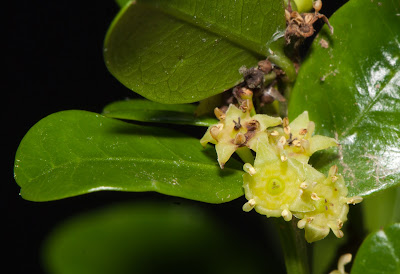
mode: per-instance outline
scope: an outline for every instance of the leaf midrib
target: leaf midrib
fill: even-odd
[[[344,130],[341,134],[340,136],[343,137],[349,136],[347,134],[353,130],[365,117],[368,113],[371,108],[377,103],[384,91],[387,85],[391,83],[392,79],[399,74],[400,74],[400,72],[395,72],[391,69],[392,75],[390,78],[377,93],[375,97],[370,101],[362,111],[351,124],[351,125]],[[335,123],[335,128],[336,126],[336,121]]]
[[[249,38],[244,36],[242,37],[237,35],[233,33],[226,33],[224,36],[224,28],[220,28],[217,24],[212,24],[213,28],[207,28],[204,20],[197,20],[196,23],[191,18],[194,16],[182,12],[175,9],[167,8],[158,8],[146,3],[141,2],[137,3],[134,1],[130,4],[135,5],[139,4],[148,8],[156,10],[172,18],[177,19],[186,23],[194,27],[199,28],[207,32],[217,35],[235,45],[239,47],[250,51],[257,55],[264,57],[271,55],[268,49],[269,44],[261,46],[257,44],[257,42],[247,39]]]
[[[115,161],[122,162],[120,161],[129,162],[136,162],[153,163],[155,162],[162,165],[174,165],[178,164],[181,165],[183,164],[190,167],[203,167],[206,169],[215,169],[217,166],[217,164],[211,164],[195,162],[182,160],[162,159],[151,159],[131,157],[117,157],[101,158],[96,157],[92,158],[77,158],[73,161],[68,161],[62,164],[54,166],[50,169],[41,173],[38,175],[27,180],[27,183],[38,180],[39,178],[48,174],[56,171],[56,170],[65,168],[69,166],[77,166],[81,163],[92,162],[100,162]],[[226,170],[236,172],[240,170],[227,167],[223,169]]]

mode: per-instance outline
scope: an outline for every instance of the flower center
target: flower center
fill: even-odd
[[[283,192],[283,191],[285,187],[285,183],[282,181],[276,178],[273,178],[269,180],[267,184],[267,192],[271,195],[277,195]]]

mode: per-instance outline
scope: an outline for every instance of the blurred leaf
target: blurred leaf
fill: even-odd
[[[398,1],[372,1],[354,0],[348,2],[333,15],[330,20],[335,29],[333,36],[329,35],[326,25],[312,45],[310,54],[300,69],[290,102],[289,111],[291,119],[306,110],[310,111],[310,119],[316,122],[317,133],[337,137],[341,145],[337,153],[319,153],[312,160],[314,166],[326,172],[332,164],[337,164],[340,171],[345,177],[349,190],[349,196],[356,195],[366,196],[372,193],[398,185],[400,181],[400,27],[400,6]],[[328,43],[328,48],[322,47],[324,41]]]
[[[210,126],[217,123],[217,119],[208,116],[196,117],[194,113],[197,107],[196,105],[188,104],[163,104],[147,100],[137,99],[121,101],[114,102],[106,106],[103,111],[103,115],[112,118],[141,121],[146,122],[170,123],[175,124],[180,124],[200,126]]]
[[[263,273],[266,264],[271,271],[277,271],[277,267],[271,258],[263,258],[260,253],[254,254],[245,250],[247,245],[242,238],[229,231],[227,226],[208,216],[198,208],[157,203],[149,204],[127,204],[115,206],[82,215],[72,219],[57,228],[50,236],[46,242],[44,250],[44,258],[49,272],[54,274],[149,273]]]
[[[369,233],[377,230],[382,227],[395,222],[400,222],[400,189],[398,186],[397,188],[393,188],[380,192],[376,195],[373,195],[366,198],[361,205],[363,210],[363,216],[365,224],[365,227]]]
[[[350,237],[347,232],[347,226],[343,229],[345,232],[343,238],[339,239],[331,232],[327,237],[320,241],[314,242],[312,248],[312,274],[324,274],[328,273],[332,270],[331,267],[332,263],[337,256],[338,250],[340,250],[340,247],[347,243]]]
[[[132,0],[116,0],[117,3],[121,8],[125,6],[127,3],[132,2],[134,1]]]
[[[369,235],[364,241],[357,253],[351,272],[351,274],[363,274],[374,273],[387,274],[400,273],[400,223],[396,223]]]
[[[211,203],[228,202],[243,195],[241,164],[233,159],[224,171],[218,167],[215,151],[211,148],[204,150],[197,139],[182,134],[178,132],[162,128],[137,126],[85,111],[65,111],[50,115],[39,122],[26,134],[17,151],[15,165],[15,179],[21,187],[21,194],[26,200],[43,201],[59,199],[101,190],[138,191],[156,191],[160,193]]]
[[[243,66],[255,66],[258,61],[271,54],[270,49],[274,52],[271,57],[273,61],[285,69],[289,77],[293,77],[294,70],[288,59],[281,53],[285,39],[274,42],[283,35],[285,28],[284,6],[282,0],[247,1],[241,0],[209,0],[197,1],[175,0],[166,1],[156,0],[139,0],[123,7],[110,26],[105,40],[104,53],[106,64],[111,73],[123,84],[134,91],[151,100],[163,103],[183,103],[194,102],[222,92],[236,85],[242,78],[238,70]]]

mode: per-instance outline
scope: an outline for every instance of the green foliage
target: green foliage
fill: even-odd
[[[396,223],[369,235],[362,244],[355,259],[351,272],[351,274],[359,274],[378,273],[385,274],[400,273],[400,223]]]
[[[197,106],[192,104],[165,104],[139,99],[134,99],[122,101],[114,102],[106,106],[103,110],[103,115],[112,118],[131,120],[136,121],[149,122],[164,123],[179,124],[201,126],[210,126],[217,123],[217,119],[206,116],[196,117],[195,112]]]
[[[44,259],[49,273],[71,274],[150,273],[261,273],[266,263],[271,271],[278,272],[282,271],[273,261],[273,257],[263,257],[263,251],[256,254],[245,252],[248,245],[242,236],[229,231],[229,227],[218,220],[212,218],[199,208],[195,208],[188,205],[180,206],[167,203],[129,203],[111,206],[94,212],[89,212],[71,219],[59,226],[50,236],[46,242],[44,250]]]
[[[177,0],[171,1],[145,0],[132,2],[123,7],[113,22],[107,34],[105,41],[104,55],[107,67],[113,75],[127,87],[151,100],[164,103],[181,103],[194,102],[222,92],[238,83],[242,77],[238,70],[242,66],[255,66],[260,59],[271,54],[269,50],[273,48],[276,61],[284,66],[288,66],[287,58],[281,53],[283,40],[273,43],[277,38],[282,37],[285,26],[283,3],[275,0],[255,1],[234,0],[212,1],[199,0],[193,1]]]
[[[314,166],[325,171],[333,164],[337,164],[346,180],[350,196],[355,195],[365,196],[400,184],[400,156],[399,147],[400,133],[399,129],[400,119],[400,45],[399,16],[400,8],[396,1],[364,1],[360,0],[349,2],[332,16],[330,22],[335,27],[334,36],[329,35],[326,26],[313,43],[309,55],[301,68],[290,100],[289,111],[290,117],[295,117],[305,110],[309,111],[310,119],[316,122],[318,133],[337,138],[341,146],[337,154],[324,153],[314,159]],[[329,44],[328,49],[321,46],[323,39]]]
[[[59,199],[101,190],[138,191],[153,191],[210,203],[218,203],[227,202],[243,195],[241,165],[234,161],[221,171],[215,161],[216,155],[212,150],[203,151],[197,139],[169,129],[139,126],[130,124],[85,111],[64,111],[48,116],[35,125],[26,135],[22,141],[16,154],[15,177],[21,188],[21,196],[30,201],[45,201]]]
[[[313,167],[326,175],[331,165],[337,165],[347,185],[349,197],[357,195],[366,197],[363,209],[363,221],[342,229],[371,232],[384,225],[399,221],[399,205],[400,163],[400,5],[394,0],[380,1],[351,0],[336,12],[329,21],[335,30],[332,36],[326,26],[319,33],[300,67],[297,79],[293,64],[283,53],[285,22],[283,0],[252,1],[248,0],[170,0],[116,0],[121,9],[109,28],[104,44],[104,57],[108,69],[122,84],[151,101],[140,99],[115,102],[105,107],[103,115],[82,111],[66,111],[53,114],[40,121],[26,134],[17,151],[15,163],[15,179],[20,186],[22,198],[33,201],[49,201],[102,190],[133,191],[151,191],[208,203],[222,203],[231,201],[243,195],[242,163],[231,158],[222,171],[218,166],[214,149],[201,147],[199,140],[180,132],[189,132],[197,126],[209,126],[216,123],[215,118],[195,116],[196,105],[190,103],[209,98],[231,88],[244,79],[238,68],[254,66],[265,57],[284,71],[286,77],[275,88],[285,91],[290,119],[306,111],[316,125],[316,133],[335,138],[341,145],[337,148],[317,152],[309,159]],[[54,233],[48,243],[46,257],[50,268],[57,273],[123,273],[151,266],[155,257],[166,266],[181,265],[180,259],[197,266],[192,272],[209,273],[258,271],[260,259],[246,245],[241,249],[223,231],[201,213],[182,208],[178,210],[158,205],[142,205],[115,208],[76,219]],[[356,257],[351,273],[400,273],[400,225],[394,224],[372,234],[365,240]],[[298,237],[298,230],[278,224],[283,240],[287,270],[292,273],[308,272],[307,253],[303,237]],[[351,242],[349,238],[338,240],[329,238],[314,246],[313,271],[325,273],[340,246]],[[241,116],[237,114],[219,129],[236,127]],[[202,113],[210,113],[214,100],[200,104]],[[308,10],[312,1],[295,1],[300,10]],[[130,124],[116,119],[153,123],[153,126]],[[160,123],[180,125],[179,131],[162,127]],[[216,143],[210,128],[208,143]],[[233,135],[227,137],[226,147],[231,146]],[[89,256],[83,256],[75,250],[88,251]],[[304,171],[305,165],[300,163],[296,168]],[[221,148],[221,154],[234,153]],[[249,150],[246,158],[254,158]],[[235,148],[245,148],[243,142]],[[295,141],[289,133],[288,140]],[[279,105],[285,110],[285,102]],[[199,253],[192,250],[195,245]]]

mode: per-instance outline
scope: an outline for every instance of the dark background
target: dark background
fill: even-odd
[[[7,229],[3,236],[3,249],[6,255],[2,268],[8,273],[43,273],[40,264],[40,247],[44,238],[58,224],[69,217],[100,206],[115,203],[122,200],[145,199],[168,199],[161,195],[154,194],[102,192],[52,202],[38,203],[26,201],[19,196],[19,187],[13,179],[13,162],[18,145],[25,134],[37,121],[54,112],[70,109],[79,109],[98,112],[108,103],[134,96],[132,92],[123,86],[109,74],[104,64],[102,54],[102,45],[107,28],[119,9],[113,0],[101,1],[23,1],[13,1],[2,8],[3,30],[2,55],[4,72],[1,83],[4,98],[1,119],[3,142],[5,161],[4,170],[1,182],[2,188],[1,208],[5,215],[0,224]],[[226,216],[227,212],[240,210],[244,200],[240,200],[218,207],[219,212]],[[328,15],[345,1],[325,1],[323,11]],[[212,206],[213,213],[217,207]]]

